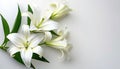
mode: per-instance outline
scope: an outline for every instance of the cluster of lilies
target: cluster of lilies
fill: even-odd
[[[43,50],[42,45],[47,46],[60,50],[60,51],[62,54],[61,58],[62,57],[67,53],[70,47],[67,41],[67,37],[68,31],[67,26],[65,25],[61,27],[58,22],[57,19],[59,19],[63,17],[68,14],[71,10],[66,4],[60,3],[53,3],[55,4],[51,4],[51,8],[45,12],[48,12],[44,15],[42,15],[41,16],[40,11],[36,6],[33,5],[29,5],[32,7],[32,11],[34,12],[26,12],[21,15],[24,16],[29,17],[31,21],[30,25],[24,24],[22,25],[20,30],[22,31],[15,33],[11,33],[7,35],[7,37],[10,43],[10,45],[8,49],[8,51],[10,54],[10,55],[14,57],[14,54],[18,52],[20,52],[20,55],[23,62],[26,66],[26,67],[30,68],[31,66],[31,62],[33,54],[33,53],[37,54],[41,59],[43,56]]]

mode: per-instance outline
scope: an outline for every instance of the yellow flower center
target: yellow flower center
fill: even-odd
[[[24,43],[25,48],[27,49],[28,48],[30,44],[28,40],[26,43]]]

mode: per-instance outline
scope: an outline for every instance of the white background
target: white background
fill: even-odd
[[[45,63],[37,61],[33,61],[34,64],[37,69],[120,69],[120,0],[69,0],[69,5],[73,10],[70,14],[70,15],[60,21],[60,23],[66,23],[68,26],[70,33],[70,35],[69,40],[73,47],[70,54],[71,54],[71,59],[70,61],[66,61],[60,62],[57,60],[58,53],[55,52],[57,51],[51,48],[47,48],[47,52],[45,49],[45,55],[51,63]],[[6,18],[9,23],[10,27],[12,28],[14,20],[16,16],[17,12],[17,3],[19,4],[22,11],[23,12],[27,11],[25,9],[27,5],[27,0],[0,0],[0,13]],[[26,67],[20,64],[15,61],[5,52],[1,50],[0,51],[0,69],[26,69]],[[59,0],[42,0],[36,1],[38,0],[31,0],[37,2],[41,8],[42,9],[46,8],[46,6],[50,3]],[[3,39],[3,33],[2,24],[0,20],[0,43],[2,43]]]

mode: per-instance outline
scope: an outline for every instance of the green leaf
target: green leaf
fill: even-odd
[[[20,63],[24,65],[25,65],[23,62],[23,61],[21,57],[20,52],[18,52],[14,54],[13,58]],[[35,69],[35,68],[31,62],[31,67],[34,69]]]
[[[32,58],[38,60],[49,63],[49,61],[43,57],[41,59],[38,54],[33,53],[33,54]]]
[[[20,52],[16,52],[18,53],[15,53],[13,57],[14,59],[22,64],[24,64],[20,55]]]
[[[27,23],[30,27],[31,20],[28,16],[27,19]],[[30,5],[28,5],[28,11],[32,13],[33,13],[32,8],[31,9]]]
[[[52,30],[50,31],[53,35],[58,36],[59,36],[57,33]]]
[[[4,17],[0,14],[2,22],[4,33],[4,41],[2,45],[6,44],[4,45],[6,45],[7,41],[8,43],[7,35],[10,34],[10,29],[8,23]]]
[[[18,7],[18,13],[16,19],[14,23],[13,29],[12,29],[11,33],[15,33],[18,32],[19,28],[21,24],[21,19],[22,19],[21,15],[21,11],[19,5]]]

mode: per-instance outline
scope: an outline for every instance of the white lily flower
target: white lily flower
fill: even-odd
[[[69,47],[68,43],[66,39],[66,36],[68,32],[67,27],[66,29],[66,25],[64,28],[60,28],[57,32],[58,35],[60,35],[56,38],[52,38],[52,34],[49,32],[45,32],[45,35],[44,40],[46,40],[45,44],[46,43],[49,47],[52,47],[60,50],[62,54],[61,58],[62,57],[64,56],[64,53],[68,53],[68,52],[70,48],[70,45]]]
[[[21,33],[12,33],[7,36],[7,37],[12,43],[12,44],[8,50],[8,51],[12,57],[15,53],[20,52],[22,60],[23,60],[24,64],[28,67],[30,67],[31,63],[32,55],[34,53],[38,54],[41,58],[42,56],[43,51],[41,47],[37,45],[41,42],[42,38],[43,37],[39,34],[36,34],[30,33],[29,28],[29,26],[27,25],[23,25],[22,28],[21,32],[22,31]]]
[[[33,6],[32,10],[33,8],[33,14],[29,12],[23,13],[23,16],[27,16],[30,17],[31,21],[30,29],[31,31],[40,32],[44,32],[53,30],[57,29],[58,25],[59,24],[55,21],[49,19],[49,16],[42,16],[42,14],[40,14],[40,11],[38,7],[34,6]]]
[[[50,11],[50,15],[51,13],[50,19],[54,19],[52,20],[60,18],[64,16],[70,12],[72,10],[68,7],[69,6],[63,3],[54,3],[52,4],[51,5],[52,9]]]

